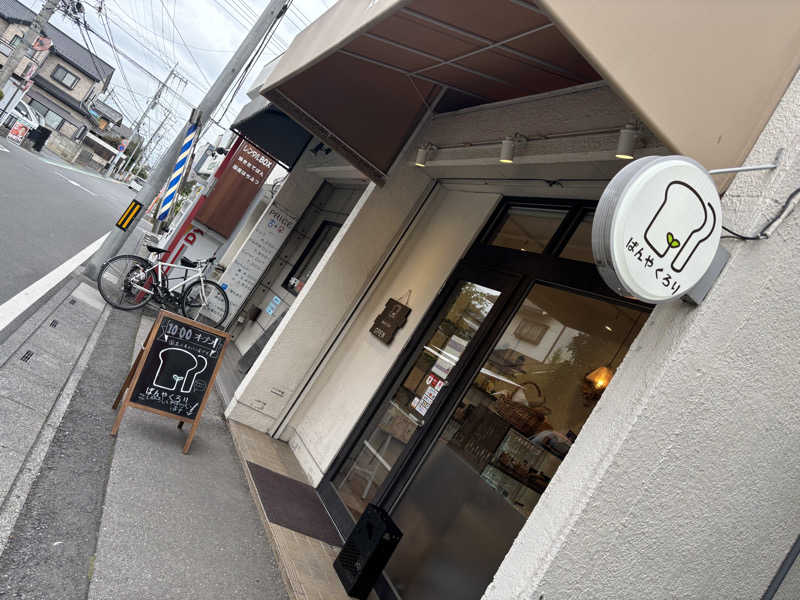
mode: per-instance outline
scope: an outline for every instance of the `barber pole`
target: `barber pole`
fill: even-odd
[[[161,203],[157,217],[159,221],[164,221],[169,214],[174,200],[177,194],[179,186],[192,150],[192,147],[196,137],[198,128],[197,124],[190,124],[183,142],[178,159],[169,182],[167,186],[167,190]]]

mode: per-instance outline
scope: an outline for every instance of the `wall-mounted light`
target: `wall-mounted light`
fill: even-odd
[[[415,162],[415,166],[420,167],[425,167],[427,160],[428,151],[426,146],[420,146],[418,149]]]
[[[417,151],[415,162],[415,166],[420,167],[425,167],[428,159],[433,150],[435,150],[435,146],[431,144],[424,144],[419,147]]]
[[[628,123],[620,130],[619,135],[618,144],[616,152],[616,158],[628,160],[632,160],[634,158],[633,153],[634,148],[640,134],[640,131],[634,123]]]
[[[510,164],[513,163],[514,152],[515,148],[515,141],[513,137],[505,137],[501,143],[501,151],[500,155],[499,162],[506,164]]]

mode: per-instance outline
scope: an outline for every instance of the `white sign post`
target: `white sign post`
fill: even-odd
[[[715,184],[706,170],[694,160],[683,156],[648,157],[634,161],[618,172],[603,192],[593,221],[592,240],[593,254],[600,274],[609,286],[622,295],[636,298],[649,303],[659,303],[681,298],[703,277],[714,259],[721,238],[721,206]]]

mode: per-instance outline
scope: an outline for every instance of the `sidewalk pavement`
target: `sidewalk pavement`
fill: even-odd
[[[211,395],[188,456],[181,453],[187,429],[176,430],[175,421],[133,409],[127,411],[116,439],[108,435],[116,413],[110,408],[142,339],[151,323],[138,312],[117,311],[104,304],[91,284],[74,275],[0,347],[0,598],[77,600],[259,599],[287,598],[287,591],[226,426],[219,397]]]

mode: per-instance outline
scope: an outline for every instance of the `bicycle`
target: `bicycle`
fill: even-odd
[[[154,300],[164,308],[179,309],[187,318],[218,328],[228,316],[229,300],[223,288],[215,282],[205,279],[203,275],[206,268],[215,261],[215,256],[198,262],[182,257],[179,264],[161,262],[157,257],[170,250],[147,245],[147,249],[156,256],[155,263],[136,255],[118,255],[103,263],[97,278],[97,286],[102,297],[113,307],[123,310],[134,310],[142,307]],[[183,277],[168,277],[168,271],[173,268],[184,270]],[[180,279],[179,283],[169,286],[176,279]],[[195,273],[188,277],[190,271]]]

